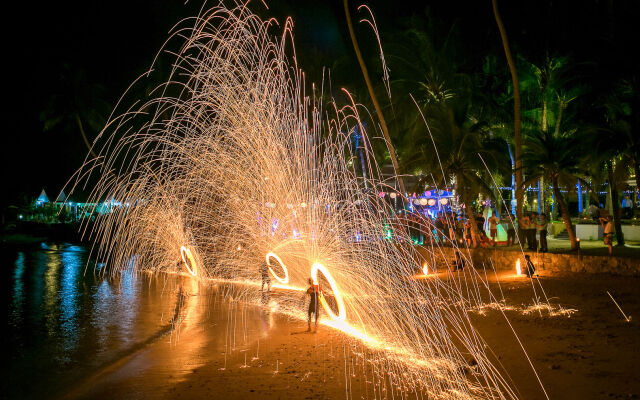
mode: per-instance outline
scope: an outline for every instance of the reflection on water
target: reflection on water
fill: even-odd
[[[237,303],[229,305],[214,287],[201,286],[197,281],[188,277],[140,274],[129,271],[112,278],[103,278],[101,273],[94,273],[95,265],[87,259],[87,250],[83,247],[65,243],[43,243],[39,245],[3,245],[0,249],[4,287],[3,308],[6,323],[1,335],[7,352],[0,392],[10,398],[47,398],[64,394],[85,382],[81,397],[104,397],[113,381],[126,382],[121,387],[128,387],[131,379],[147,374],[159,380],[145,389],[144,394],[157,389],[156,396],[161,396],[163,388],[176,383],[211,358],[211,353],[221,357],[233,351],[243,351],[250,343],[266,334],[274,325],[273,316]],[[102,375],[114,368],[98,385],[91,376]],[[129,396],[124,392],[117,395],[124,397]]]

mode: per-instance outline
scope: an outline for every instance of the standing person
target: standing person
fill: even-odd
[[[525,272],[527,276],[527,277],[531,277],[534,275],[535,271],[535,267],[528,254],[526,255],[525,256],[526,263],[525,268]]]
[[[614,219],[610,215],[606,217],[600,217],[599,220],[604,230],[604,237],[603,235],[604,244],[607,245],[610,257],[612,254],[612,244],[614,228],[612,221]]]
[[[321,291],[319,284],[314,284],[313,278],[308,278],[309,285],[310,285],[306,292],[305,296],[309,294],[310,298],[308,309],[308,331],[311,331],[311,315],[315,313],[315,330],[317,331],[318,320],[319,310],[319,298]]]
[[[507,228],[506,226],[507,238],[507,246],[510,246],[516,243],[516,227],[518,222],[512,217],[506,222]]]
[[[536,251],[538,247],[538,243],[537,241],[536,234],[535,213],[531,213],[529,217],[530,225],[529,224],[528,235],[528,239],[529,249]]]
[[[269,272],[268,268],[269,268],[266,262],[263,262],[260,266],[260,271],[262,280],[261,291],[264,292],[264,288],[266,284],[267,288],[267,293],[270,292],[271,282],[271,280],[269,276]]]
[[[438,244],[441,244],[443,239],[444,221],[442,217],[442,214],[439,214],[436,219],[435,222],[436,237]]]
[[[536,222],[536,227],[539,235],[540,245],[540,252],[548,252],[547,241],[547,231],[548,221],[545,213],[540,213],[538,218]]]
[[[450,218],[443,213],[440,215],[442,216],[443,224],[443,244],[449,244],[448,240],[450,239]]]
[[[472,231],[471,227],[472,221],[471,223],[471,218],[467,218],[466,222],[465,223],[465,234],[464,239],[466,240],[468,248],[469,247],[471,247],[472,243]]]
[[[484,231],[484,227],[485,219],[482,215],[482,213],[478,213],[476,217],[476,221],[478,232],[479,233],[482,231]]]
[[[493,242],[493,246],[495,247],[496,246],[497,230],[498,224],[500,220],[495,214],[490,217],[488,221],[490,226],[490,235]]]
[[[528,248],[530,249],[531,244],[527,242],[529,238],[528,235],[528,231],[530,224],[530,220],[528,215],[524,214],[521,221],[518,221],[518,227],[519,229],[518,233],[519,239],[521,243],[522,248],[524,249],[525,245],[529,244]]]
[[[458,239],[463,240],[464,240],[464,236],[465,226],[462,215],[458,215],[457,217],[456,215],[456,235]]]
[[[462,270],[464,269],[465,263],[464,259],[461,254],[459,250],[456,250],[454,254],[454,258],[452,266],[453,267],[453,271]]]

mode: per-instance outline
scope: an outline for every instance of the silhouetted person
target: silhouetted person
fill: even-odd
[[[510,246],[516,243],[516,229],[514,225],[518,223],[512,218],[506,222],[507,242],[507,246]]]
[[[536,221],[536,227],[539,234],[540,239],[540,252],[548,252],[547,239],[547,229],[548,221],[545,213],[541,213]]]
[[[312,278],[309,278],[309,287],[306,292],[306,295],[309,295],[310,299],[308,309],[308,331],[311,331],[311,315],[315,313],[315,328],[317,332],[318,319],[319,311],[319,297],[321,291],[319,285],[315,284]]]
[[[608,215],[610,216],[604,217],[600,217],[599,220],[604,230],[603,238],[605,246],[607,245],[610,257],[612,254],[612,244],[614,229],[612,216]]]
[[[524,214],[522,218],[518,222],[518,236],[523,250],[529,239],[528,235],[528,231],[530,224],[530,220],[528,215]],[[531,248],[531,244],[529,242],[528,246],[529,250]]]
[[[497,230],[500,220],[496,215],[492,215],[488,220],[490,227],[490,235],[493,242],[493,246],[495,247],[497,242]]]
[[[528,277],[532,277],[534,275],[535,271],[535,267],[532,261],[531,260],[529,255],[525,255],[525,261],[526,259],[525,268],[525,272]]]
[[[269,276],[269,273],[268,266],[266,262],[262,263],[260,267],[260,271],[262,279],[262,283],[261,290],[263,293],[264,291],[265,284],[267,287],[267,294],[270,290],[271,284],[271,280]]]
[[[461,270],[465,267],[465,263],[464,259],[461,254],[458,250],[456,250],[454,256],[454,260],[452,265],[453,269],[453,271]]]

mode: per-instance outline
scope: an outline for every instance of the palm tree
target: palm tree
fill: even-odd
[[[106,117],[111,109],[110,105],[102,99],[106,91],[103,86],[87,82],[86,74],[81,70],[64,64],[60,78],[60,89],[50,98],[46,107],[40,114],[40,119],[43,123],[43,131],[50,131],[58,127],[68,131],[78,130],[86,147],[93,157],[98,157],[93,149],[85,129],[89,127],[93,132],[100,132],[106,123]]]
[[[522,213],[523,181],[521,155],[522,148],[521,135],[521,121],[520,98],[520,91],[517,70],[509,47],[507,35],[497,5],[497,0],[492,0],[492,5],[494,16],[500,32],[501,38],[512,79],[514,98],[514,136],[515,158],[515,167],[516,199],[517,203],[516,208],[516,217],[519,221],[522,217]]]
[[[418,183],[420,191],[429,184],[445,187],[454,184],[470,217],[472,217],[472,202],[478,192],[494,198],[495,193],[487,168],[496,174],[509,174],[506,144],[502,139],[492,138],[484,125],[470,119],[466,113],[467,107],[456,107],[453,102],[431,106],[427,118],[429,130],[423,125],[423,129],[412,129],[408,131],[405,141],[402,163],[404,169],[424,176]],[[476,224],[471,224],[474,243],[477,235]],[[486,169],[483,161],[487,163]]]
[[[343,0],[344,8],[349,31],[353,46],[361,69],[365,80],[368,91],[375,108],[378,118],[380,122],[391,160],[397,174],[399,170],[399,166],[396,155],[383,114],[375,93],[374,88],[369,77],[368,71],[358,45],[350,15],[348,0]],[[397,180],[401,193],[405,193],[405,189],[402,177],[398,175]]]
[[[522,159],[530,174],[524,185],[532,184],[539,179],[544,178],[551,182],[552,189],[570,240],[572,250],[577,250],[577,242],[575,233],[572,226],[566,202],[560,190],[561,185],[565,187],[572,187],[578,179],[581,153],[580,144],[581,142],[574,131],[567,132],[557,135],[552,132],[539,130],[528,136]]]
[[[623,80],[616,85],[614,93],[606,99],[605,103],[606,113],[606,120],[610,130],[615,139],[612,143],[617,145],[615,149],[620,156],[617,165],[622,171],[626,169],[633,172],[635,176],[636,190],[640,192],[640,83],[637,76],[633,76],[629,79]]]
[[[593,138],[592,143],[591,150],[588,154],[589,163],[597,167],[607,182],[612,204],[614,223],[616,234],[617,245],[622,247],[625,243],[621,224],[621,208],[619,196],[619,192],[626,187],[626,181],[630,176],[630,159],[621,147],[624,143],[619,140],[619,132],[611,129],[591,129]]]

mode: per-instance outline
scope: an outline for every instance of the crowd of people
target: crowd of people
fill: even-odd
[[[535,251],[547,252],[547,229],[549,220],[545,213],[538,213],[530,212],[524,214],[519,222],[512,214],[506,213],[502,218],[495,213],[485,218],[482,213],[475,214],[472,218],[453,212],[441,212],[436,217],[414,213],[409,213],[402,216],[400,221],[408,226],[412,240],[417,243],[427,244],[432,243],[448,246],[465,244],[470,247],[479,246],[485,248],[501,245],[510,246],[517,244],[518,240],[524,249]],[[506,241],[498,238],[500,228],[506,233]]]

